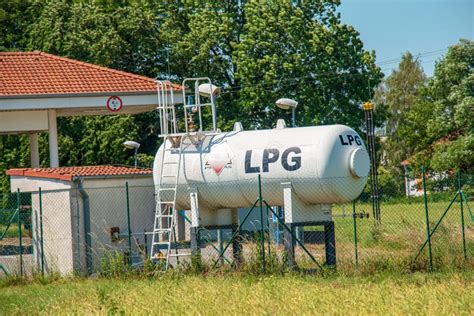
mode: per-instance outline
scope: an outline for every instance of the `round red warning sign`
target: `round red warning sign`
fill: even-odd
[[[123,106],[123,102],[120,97],[116,96],[110,96],[107,100],[106,105],[109,110],[113,112],[117,112],[121,110]]]

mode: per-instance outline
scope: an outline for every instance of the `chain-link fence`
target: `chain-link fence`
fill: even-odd
[[[325,265],[336,266],[340,269],[351,269],[359,265],[373,266],[375,270],[384,265],[400,265],[424,269],[455,266],[466,263],[471,264],[474,257],[474,219],[471,206],[474,190],[474,176],[445,173],[425,173],[425,181],[421,173],[399,176],[381,173],[379,181],[378,203],[374,203],[374,195],[367,185],[359,196],[360,183],[352,184],[344,179],[300,179],[296,182],[277,182],[270,178],[254,176],[245,183],[236,184],[222,191],[225,184],[206,189],[208,193],[200,195],[197,188],[199,220],[193,219],[193,211],[188,209],[175,212],[176,229],[169,250],[174,255],[170,262],[171,266],[191,266],[195,257],[206,267],[231,266],[243,266],[258,271],[272,268],[295,267],[306,269],[319,269]],[[147,185],[130,185],[124,182],[114,186],[77,186],[62,190],[43,190],[39,188],[27,193],[17,192],[0,195],[0,275],[60,272],[64,275],[73,273],[88,274],[124,267],[140,268],[150,260],[156,264],[166,261],[167,246],[151,258],[156,203],[155,187]],[[189,193],[186,189],[177,199],[189,199]],[[237,203],[249,207],[236,209],[227,206]],[[379,216],[374,216],[379,204]]]
[[[24,271],[32,269],[35,265],[33,258],[33,226],[31,194],[25,193],[17,192],[12,194],[4,194],[0,195],[0,276],[10,273],[14,273],[19,275],[23,275]]]

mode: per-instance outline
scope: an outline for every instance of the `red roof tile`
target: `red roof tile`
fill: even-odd
[[[20,176],[53,179],[72,181],[76,177],[114,176],[144,175],[152,175],[152,169],[145,169],[121,166],[102,165],[104,166],[87,166],[69,167],[47,168],[31,168],[11,169],[6,172],[7,175],[12,176]]]
[[[63,94],[120,93],[156,93],[156,85],[155,80],[147,77],[116,70],[49,54],[35,51],[36,52],[0,52],[0,96],[52,95]],[[182,86],[173,84],[174,90],[180,90]]]

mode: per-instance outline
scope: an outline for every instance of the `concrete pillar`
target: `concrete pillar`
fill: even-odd
[[[191,216],[191,229],[190,233],[191,245],[191,252],[194,260],[200,261],[199,227],[200,225],[199,211],[198,198],[198,194],[196,188],[190,188],[190,194]]]
[[[29,133],[30,145],[30,155],[31,167],[34,168],[39,168],[40,164],[39,155],[38,133],[31,133],[30,135]]]
[[[57,122],[56,111],[54,110],[48,110],[48,124],[49,128],[48,129],[49,145],[50,167],[59,167],[58,148],[58,141]]]
[[[287,264],[290,269],[296,268],[295,253],[295,230],[293,209],[294,205],[292,187],[291,182],[281,183],[283,189],[284,203],[284,217],[285,223],[290,230],[291,231],[285,230],[284,235],[284,242],[285,248],[287,255]]]

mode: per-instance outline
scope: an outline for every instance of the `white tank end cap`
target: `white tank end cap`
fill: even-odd
[[[368,154],[368,152],[363,148],[357,148],[352,151],[350,155],[349,168],[352,175],[359,178],[366,177],[367,177],[370,169],[370,160]]]
[[[233,131],[234,131],[238,132],[243,130],[243,127],[241,122],[235,122],[233,127]]]
[[[276,123],[276,127],[274,128],[278,129],[282,129],[286,128],[286,124],[284,120],[285,119],[278,119]]]

